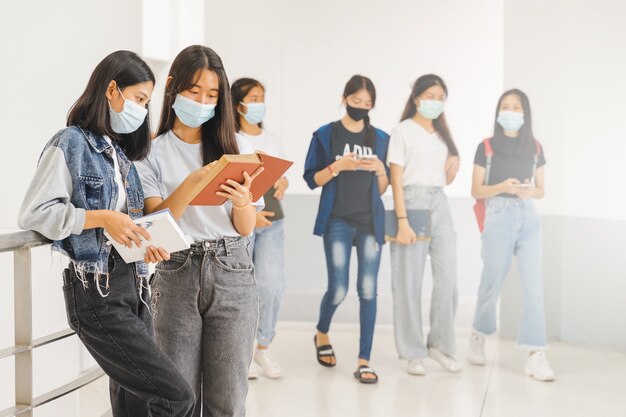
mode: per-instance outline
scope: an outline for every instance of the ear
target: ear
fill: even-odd
[[[415,97],[414,99],[413,97],[413,103],[415,104],[416,108],[419,108],[420,104],[420,100],[419,97]]]
[[[111,101],[113,97],[113,93],[117,88],[117,84],[115,80],[111,80],[106,90],[106,96],[109,101]]]
[[[242,114],[246,114],[247,112],[247,107],[240,103],[237,106],[237,110]]]
[[[173,78],[171,75],[167,77],[166,84],[166,90],[170,88],[171,82]]]

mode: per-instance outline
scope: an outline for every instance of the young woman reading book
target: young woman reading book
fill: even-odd
[[[243,184],[230,180],[217,193],[228,201],[220,206],[197,206],[189,204],[195,196],[192,192],[222,154],[254,153],[254,149],[241,137],[236,135],[229,83],[222,61],[214,51],[204,46],[195,45],[182,50],[172,63],[166,83],[164,102],[158,133],[148,157],[137,165],[143,183],[146,209],[148,213],[169,207],[184,232],[192,237],[194,242],[189,250],[173,253],[170,259],[157,264],[152,286],[153,294],[152,310],[154,318],[157,343],[171,358],[193,388],[197,399],[193,416],[207,415],[244,416],[248,385],[247,376],[251,360],[258,309],[253,266],[248,247],[249,237],[255,227],[257,211],[263,208],[263,198],[253,204],[249,189],[259,171],[245,175]]]

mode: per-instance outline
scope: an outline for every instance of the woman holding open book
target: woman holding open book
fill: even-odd
[[[147,213],[169,208],[182,230],[194,240],[190,249],[171,254],[170,260],[158,263],[152,284],[153,290],[152,312],[154,317],[157,344],[169,355],[195,391],[197,401],[193,415],[198,417],[203,409],[203,415],[243,416],[248,386],[247,376],[252,354],[258,307],[253,266],[248,249],[249,236],[254,230],[257,211],[263,208],[263,199],[253,203],[250,187],[259,170],[254,173],[245,173],[243,184],[228,179],[217,194],[227,202],[218,206],[190,205],[196,194],[197,186],[209,173],[213,165],[224,154],[254,153],[254,149],[236,133],[228,78],[220,58],[212,49],[194,44],[178,54],[171,66],[166,83],[164,102],[157,138],[153,142],[151,152],[145,160],[137,164],[144,188],[145,205]]]
[[[328,274],[328,289],[321,302],[320,315],[314,340],[319,364],[330,368],[336,366],[336,358],[328,334],[333,315],[346,296],[349,282],[349,270],[352,247],[356,246],[358,261],[357,287],[360,303],[360,324],[361,330],[358,363],[354,375],[361,383],[376,383],[379,377],[369,365],[377,308],[377,279],[384,236],[384,210],[381,197],[388,185],[388,172],[383,161],[387,158],[388,134],[371,126],[368,113],[374,107],[376,100],[376,90],[370,78],[355,74],[346,84],[343,95],[343,103],[346,107],[346,114],[341,120],[324,125],[314,133],[306,159],[304,177],[310,188],[323,187],[314,233],[323,237]]]
[[[141,183],[132,161],[144,158],[150,149],[148,106],[153,91],[155,78],[147,64],[133,52],[117,51],[107,56],[96,66],[83,93],[70,110],[66,128],[58,132],[46,145],[41,155],[36,173],[27,192],[20,211],[19,223],[22,228],[37,231],[53,241],[52,248],[68,256],[71,262],[63,274],[63,287],[69,324],[97,362],[109,376],[112,413],[117,417],[137,416],[190,417],[193,408],[194,396],[190,386],[167,355],[160,350],[154,340],[152,318],[149,311],[148,269],[144,261],[126,264],[105,238],[105,232],[115,241],[128,247],[141,245],[141,239],[150,239],[149,234],[132,220],[142,217],[144,205]],[[162,249],[146,247],[145,262],[154,262],[170,258]]]
[[[282,376],[282,368],[269,352],[269,346],[275,335],[275,328],[282,298],[285,288],[285,260],[284,216],[281,201],[289,184],[286,177],[281,177],[264,196],[265,209],[257,213],[256,227],[252,239],[252,254],[255,267],[256,285],[259,302],[259,318],[256,337],[256,347],[254,353],[254,360],[262,369],[265,375],[270,378],[278,378]],[[235,117],[236,130],[248,140],[255,150],[279,157],[284,157],[284,150],[281,140],[264,129],[262,123],[265,113],[265,88],[259,81],[249,78],[242,78],[235,81],[231,87]],[[249,379],[255,379],[257,375],[253,362],[250,364]]]

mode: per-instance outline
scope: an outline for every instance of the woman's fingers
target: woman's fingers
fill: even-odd
[[[244,179],[245,179],[247,175],[249,178],[250,182],[247,185],[249,186],[251,182],[253,182],[255,178],[256,178],[263,172],[265,168],[261,166],[262,167],[257,168],[254,173],[250,176],[249,177],[246,171],[245,173],[244,171]]]
[[[169,260],[170,258],[170,254],[164,249],[160,247],[157,250],[163,261],[164,260]]]

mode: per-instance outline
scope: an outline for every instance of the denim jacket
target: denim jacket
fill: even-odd
[[[331,124],[327,124],[318,129],[313,135],[305,162],[305,171],[303,176],[309,187],[313,189],[318,187],[314,179],[315,173],[334,162],[331,146]],[[337,190],[337,179],[333,178],[327,184],[323,186],[316,220],[314,228],[314,235],[323,236],[333,207]],[[385,244],[384,235],[384,207],[378,186],[378,181],[372,181],[371,203],[376,241],[381,245]],[[376,136],[376,142],[374,152],[381,161],[386,162],[389,139],[389,135],[380,129],[375,128]],[[386,166],[388,176],[390,171]]]
[[[114,210],[119,192],[115,177],[112,145],[117,153],[122,178],[126,186],[128,213],[132,219],[142,217],[144,204],[143,192],[138,174],[134,166],[117,144],[110,145],[102,136],[75,126],[71,126],[60,131],[49,141],[42,152],[36,172],[23,202],[18,221],[22,228],[38,231],[53,241],[52,248],[68,256],[83,279],[86,273],[93,273],[97,276],[108,276],[108,258],[112,247],[105,244],[106,240],[103,228],[98,228],[83,230],[86,210]],[[147,277],[148,269],[144,262],[135,263],[137,277]]]

